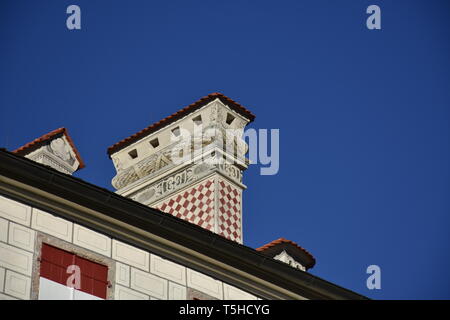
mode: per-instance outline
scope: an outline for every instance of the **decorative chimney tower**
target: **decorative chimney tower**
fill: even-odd
[[[242,172],[248,167],[248,161],[245,157],[248,148],[243,139],[244,127],[256,118],[253,114],[238,103],[219,93],[213,93],[203,98],[168,117],[115,144],[108,149],[108,153],[113,161],[117,174],[112,181],[112,185],[117,189],[117,193],[144,204],[188,221],[239,243],[243,243],[242,224],[242,192],[246,187],[242,183]]]

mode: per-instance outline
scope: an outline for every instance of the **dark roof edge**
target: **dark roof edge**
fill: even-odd
[[[229,240],[195,225],[116,194],[106,189],[94,185],[75,177],[61,173],[56,170],[23,157],[14,154],[4,149],[0,149],[0,174],[12,179],[65,199],[84,207],[92,209],[146,231],[165,238],[176,243],[186,246],[193,250],[260,278],[310,299],[348,299],[359,300],[368,298],[315,276],[309,273],[300,271],[273,259],[269,259],[261,253],[251,248]]]

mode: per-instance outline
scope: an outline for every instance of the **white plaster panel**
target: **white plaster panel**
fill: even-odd
[[[111,239],[108,237],[99,233],[79,225],[75,224],[74,229],[73,243],[80,246],[98,253],[106,256],[111,257]]]
[[[28,251],[34,252],[35,236],[36,232],[31,229],[21,225],[13,223],[10,223],[9,232],[8,242],[10,244]]]
[[[115,285],[115,300],[149,300],[149,297],[146,295],[141,293],[119,285]]]
[[[31,275],[32,270],[33,254],[29,252],[16,248],[6,244],[0,243],[0,267],[2,267],[28,275]]]
[[[257,297],[242,290],[233,286],[226,284],[224,284],[224,300],[257,300]]]
[[[39,295],[38,300],[73,300],[73,289],[51,280],[41,277],[39,279]]]
[[[94,295],[89,294],[79,290],[73,290],[73,300],[105,300],[101,298]]]
[[[132,268],[131,269],[131,288],[132,288],[156,298],[166,300],[167,298],[167,293],[168,281],[157,276]]]
[[[0,301],[3,300],[17,300],[17,299],[7,295],[3,294],[0,293]]]
[[[144,270],[149,272],[149,253],[142,250],[126,244],[116,240],[113,240],[112,247],[112,258],[119,261],[124,263]]]
[[[0,218],[0,241],[5,242],[7,242],[8,236],[8,221],[4,219]]]
[[[68,242],[72,242],[73,223],[63,219],[50,214],[39,209],[33,208],[32,224],[32,228],[43,232],[59,238]]]
[[[116,263],[116,283],[120,284],[121,285],[129,287],[130,285],[130,267],[121,263],[117,262]]]
[[[0,196],[0,216],[8,220],[28,226],[30,225],[31,217],[31,207],[10,199]]]
[[[0,268],[0,292],[3,292],[4,290],[4,286],[5,274],[5,270],[4,268]]]
[[[186,268],[183,266],[162,258],[156,255],[151,254],[150,265],[150,272],[154,274],[167,279],[178,283],[186,286]]]
[[[172,282],[169,282],[168,293],[168,299],[171,300],[186,300],[187,292],[187,291],[186,287]]]
[[[79,290],[75,290],[74,288],[70,288],[62,284],[49,280],[45,278],[41,277],[39,285],[39,300],[103,300],[102,298],[83,292]]]
[[[7,270],[5,280],[5,287],[4,292],[9,295],[13,296],[20,299],[28,300],[30,296],[31,282],[30,278],[20,274]]]
[[[212,278],[208,276],[193,270],[187,268],[187,286],[191,288],[196,289],[212,296],[218,299],[223,299],[223,294],[222,285],[221,281]]]

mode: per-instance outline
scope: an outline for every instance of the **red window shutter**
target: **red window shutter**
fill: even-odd
[[[79,266],[81,271],[81,291],[97,296],[101,298],[106,299],[107,280],[107,274],[108,270],[107,267],[80,257],[76,256],[75,259],[75,264]]]
[[[67,280],[70,275],[67,271],[68,266],[75,264],[74,256],[73,254],[46,244],[43,244],[42,248],[41,263],[41,271],[40,269],[41,276],[64,285],[67,285]]]
[[[101,298],[106,299],[107,284],[107,278],[108,268],[105,266],[77,256],[74,254],[46,244],[43,244],[41,257],[40,276],[67,286],[67,279],[72,275],[67,272],[67,268],[71,265],[75,265],[80,268],[81,276],[81,287],[79,290]]]

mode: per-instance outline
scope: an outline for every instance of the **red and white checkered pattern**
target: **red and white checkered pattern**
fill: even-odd
[[[214,232],[214,180],[208,180],[200,184],[157,205],[157,208],[164,212],[174,215],[176,217],[183,219],[200,226],[206,229]]]
[[[241,191],[222,180],[219,180],[219,234],[229,239],[234,241],[241,242]]]

